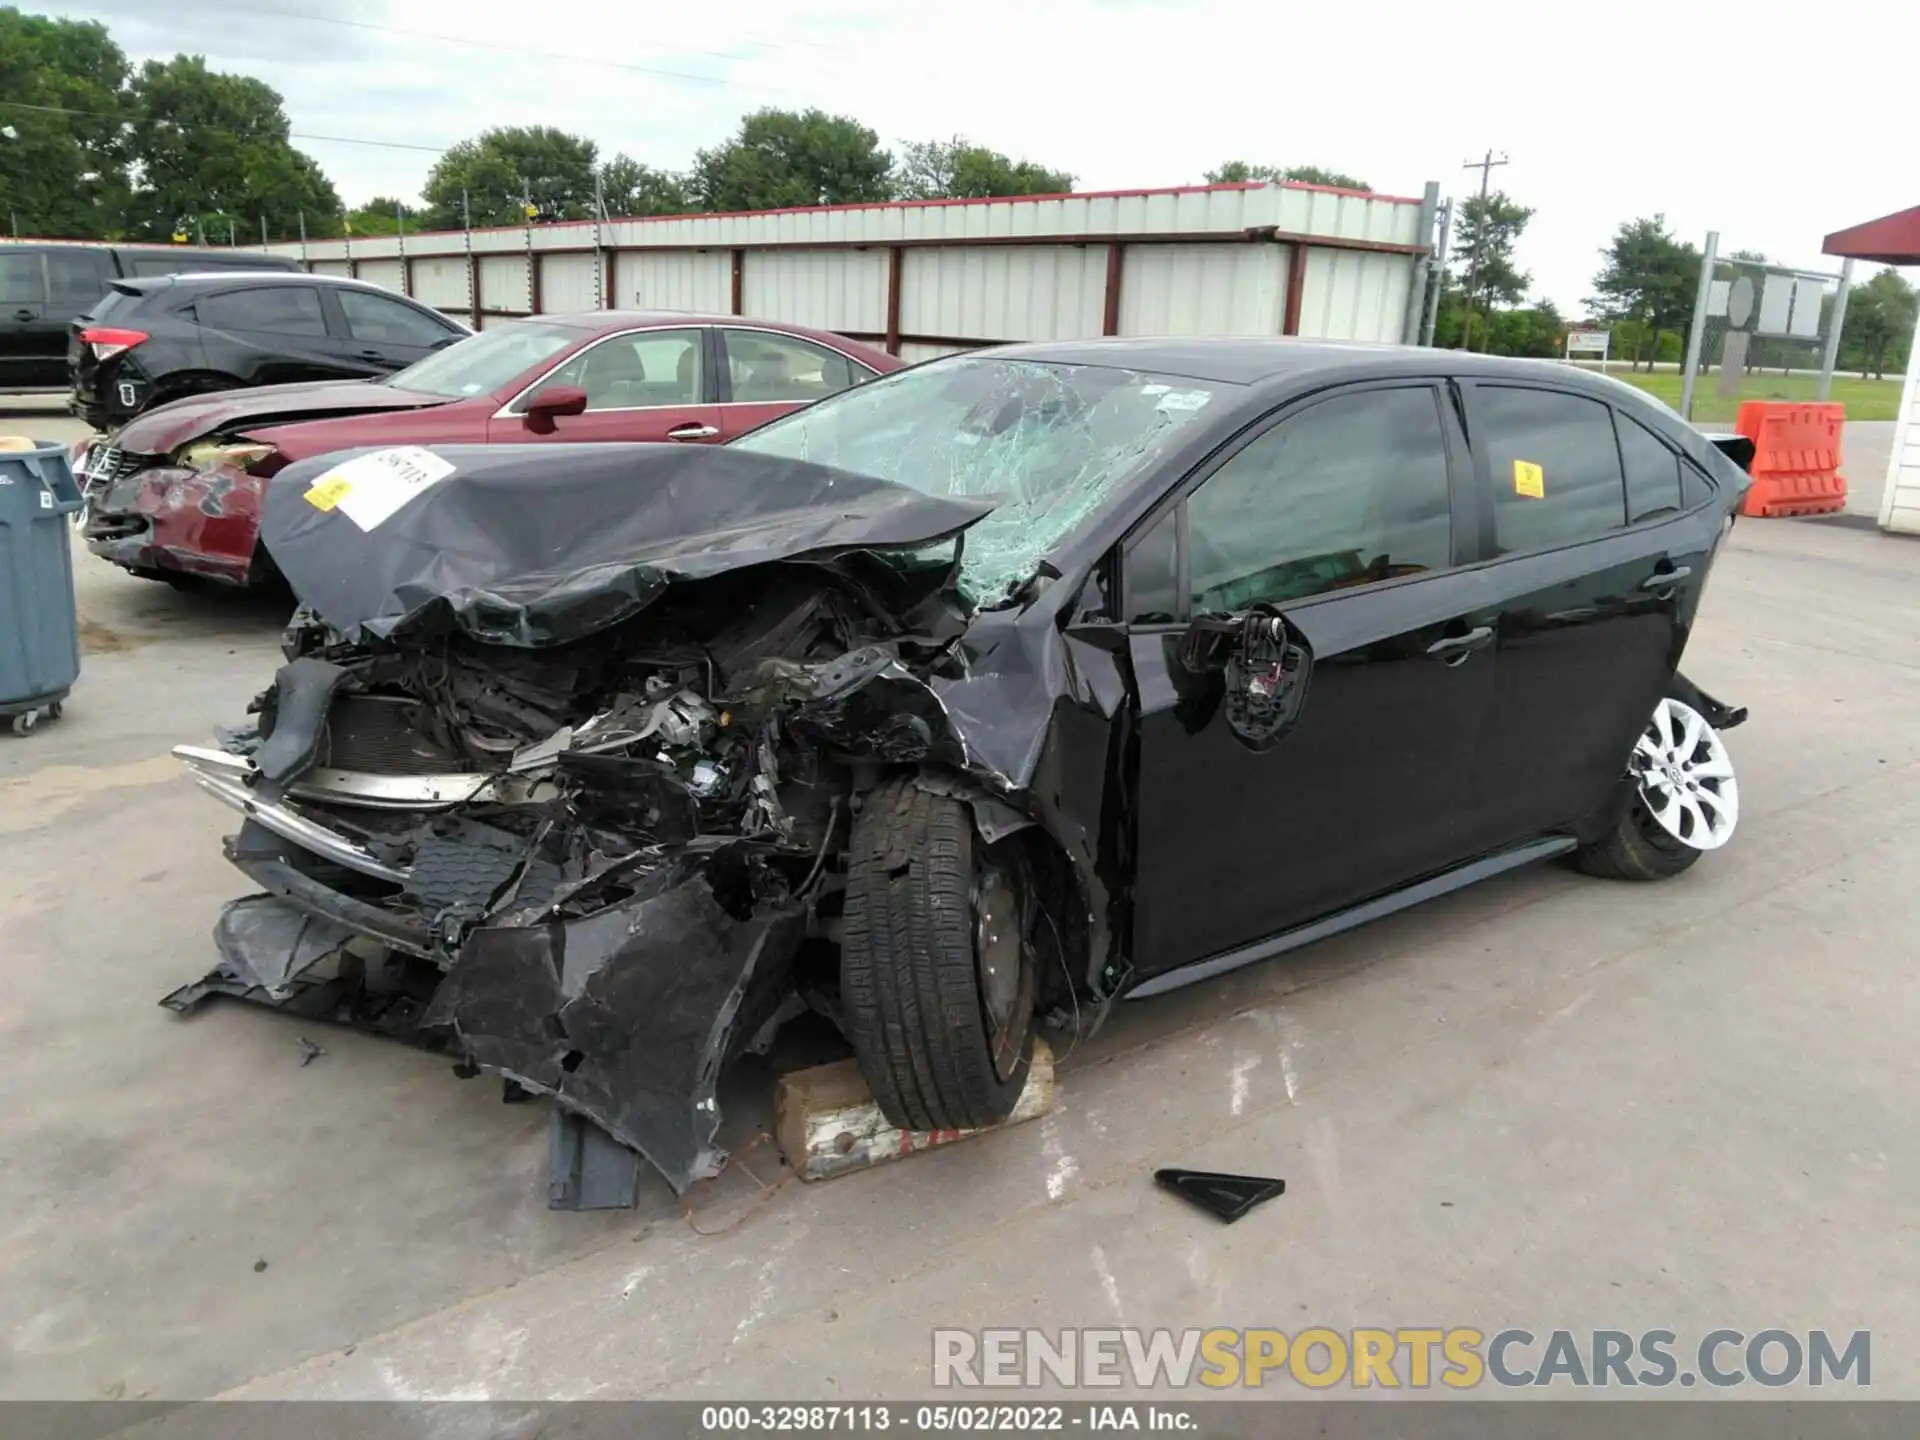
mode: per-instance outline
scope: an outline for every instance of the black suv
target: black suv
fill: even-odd
[[[54,243],[0,244],[0,390],[55,388],[67,383],[66,350],[70,322],[92,310],[116,279],[150,277],[190,271],[300,271],[294,258],[249,251]]]
[[[375,378],[390,374],[469,334],[466,328],[430,308],[371,284],[315,274],[187,274],[116,282],[91,313],[72,321],[68,349],[73,411],[99,430],[116,426],[155,404],[209,391],[284,383]]]

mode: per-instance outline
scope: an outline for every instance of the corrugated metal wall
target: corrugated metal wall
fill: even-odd
[[[1194,335],[1217,334],[1276,335],[1283,331],[1291,247],[1164,244],[1134,248],[1125,253],[1118,330],[1123,335]]]
[[[406,237],[404,263],[395,238],[369,237],[352,242],[353,270],[364,280],[402,290],[403,269],[415,296],[452,313],[491,320],[529,313],[599,309],[610,288],[621,308],[743,315],[806,324],[894,346],[915,360],[980,343],[1122,334],[1276,334],[1395,341],[1417,334],[1415,286],[1422,281],[1437,186],[1420,200],[1284,185],[1248,185],[1026,199],[830,207],[735,215],[678,217]],[[317,272],[347,274],[345,245],[318,241],[302,251]]]
[[[1323,338],[1362,340],[1398,339],[1406,317],[1412,269],[1400,256],[1309,247],[1307,255],[1299,329],[1299,334]]]
[[[639,251],[625,251],[618,254],[616,276],[620,304],[636,309],[725,314],[730,308],[731,266],[729,251],[670,252],[655,254]]]
[[[805,324],[842,333],[884,335],[886,327],[887,252],[882,249],[795,249],[745,252],[742,261],[742,312],[753,317]]]
[[[1082,337],[1101,334],[1107,253],[1104,246],[975,246],[911,248],[903,254],[899,328],[905,334],[981,340],[1034,340]]]

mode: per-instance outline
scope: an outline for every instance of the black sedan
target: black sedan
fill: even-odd
[[[1426,351],[1260,340],[1116,340],[1006,347],[940,360],[843,392],[714,451],[637,446],[409,448],[302,462],[270,483],[261,535],[304,604],[255,736],[181,753],[204,786],[247,817],[227,853],[262,889],[221,917],[219,967],[168,999],[178,1009],[222,993],[446,1043],[588,1118],[684,1186],[717,1166],[715,1076],[724,1062],[804,1004],[837,1019],[887,1117],[908,1130],[967,1128],[1003,1119],[1023,1087],[1039,1018],[1086,1027],[1110,1004],[1213,976],[1517,866],[1561,855],[1595,875],[1643,881],[1676,875],[1733,834],[1739,793],[1721,732],[1743,719],[1676,671],[1708,572],[1746,483],[1737,442],[1711,443],[1629,387],[1565,367]],[[406,973],[381,979],[368,947]]]

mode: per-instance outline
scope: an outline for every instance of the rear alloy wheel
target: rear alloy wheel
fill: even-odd
[[[1627,768],[1636,792],[1611,832],[1575,853],[1575,863],[1587,873],[1610,878],[1652,880],[1667,878],[1693,865],[1701,853],[1725,846],[1737,827],[1739,803],[1737,779],[1725,743],[1704,717],[1682,700],[1663,697],[1633,750]]]
[[[1023,870],[1011,857],[1003,861],[978,840],[966,802],[920,789],[909,779],[886,784],[868,795],[852,829],[841,955],[841,999],[849,1036],[873,1096],[890,1123],[912,1131],[967,1129],[997,1124],[1010,1113],[1026,1080],[1033,1047],[1035,982]]]

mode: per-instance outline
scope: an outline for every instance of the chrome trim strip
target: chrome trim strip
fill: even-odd
[[[486,797],[496,777],[484,773],[458,772],[421,776],[391,776],[322,767],[311,770],[289,789],[290,796],[349,806],[412,809],[446,808]],[[217,750],[184,745],[173,747],[173,755],[191,767],[212,771],[241,780],[257,773],[251,759]]]
[[[386,865],[354,842],[311,821],[284,806],[258,801],[243,784],[189,765],[188,776],[216,799],[235,809],[273,833],[349,869],[395,884],[405,884],[410,872]]]

